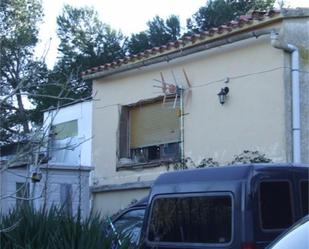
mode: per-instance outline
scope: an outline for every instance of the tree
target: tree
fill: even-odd
[[[160,46],[168,43],[169,42],[177,40],[180,36],[180,22],[178,16],[172,15],[165,20],[158,16],[154,17],[152,20],[147,22],[148,30],[132,35],[127,43],[127,49],[130,54],[136,54],[145,50],[156,46]]]
[[[129,54],[136,54],[152,47],[150,43],[149,38],[146,32],[144,31],[141,32],[137,34],[132,34],[128,42],[127,43],[127,49]]]
[[[147,24],[149,29],[148,30],[149,39],[152,46],[159,46],[167,43],[171,41],[175,41],[180,35],[180,24],[178,16],[172,15],[164,22],[164,20],[158,16],[156,16],[153,20],[148,22]]]
[[[60,104],[64,104],[73,100],[85,98],[91,96],[91,82],[84,82],[81,77],[81,72],[92,67],[110,62],[125,55],[122,47],[123,37],[121,33],[114,30],[109,26],[103,23],[99,20],[97,12],[92,8],[85,7],[83,8],[76,8],[69,5],[65,5],[62,13],[57,18],[57,26],[58,24],[57,34],[60,40],[60,44],[58,49],[59,53],[59,58],[50,76],[48,86],[43,86],[39,89],[37,89],[40,94],[47,94],[58,97],[56,98],[43,99],[39,97],[35,100],[39,109],[45,109],[52,105],[57,107],[60,99]]]
[[[46,72],[46,68],[44,63],[34,59],[34,48],[38,40],[38,25],[42,18],[42,8],[39,0],[2,0],[0,3],[0,36],[1,40],[0,49],[0,75],[1,79],[0,94],[1,98],[0,102],[1,118],[0,130],[1,138],[1,144],[15,141],[22,135],[30,132],[31,110],[24,105],[27,100],[24,96],[32,97],[31,90],[34,86],[44,81],[44,77],[37,77],[42,76],[42,72]]]
[[[110,62],[116,58],[124,55],[123,53],[121,44],[123,37],[121,33],[114,30],[108,25],[104,24],[99,20],[97,12],[92,8],[85,7],[83,8],[75,8],[65,4],[62,14],[56,18],[58,27],[57,33],[60,40],[59,50],[60,54],[60,59],[58,65],[68,65],[75,64],[84,65],[86,61],[89,65],[97,62],[103,63]]]
[[[187,24],[188,34],[198,32],[201,30],[206,30],[210,28],[219,26],[227,23],[232,20],[237,19],[240,15],[244,15],[250,10],[262,9],[263,10],[273,7],[275,0],[237,0],[239,1],[231,0],[209,0],[205,6],[200,7],[198,11],[190,18],[187,20]]]

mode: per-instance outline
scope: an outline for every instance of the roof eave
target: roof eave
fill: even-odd
[[[217,47],[228,43],[221,42],[236,36],[248,33],[263,29],[268,26],[279,22],[283,20],[284,16],[282,14],[263,21],[253,20],[251,25],[245,25],[237,29],[221,34],[217,34],[202,40],[188,43],[181,47],[176,48],[159,54],[156,54],[150,57],[133,62],[121,65],[117,67],[92,73],[86,74],[81,77],[85,80],[91,80],[95,79],[102,78],[124,72],[139,68],[144,66],[148,66],[154,64],[166,61],[170,61],[176,58],[188,55],[199,51]]]

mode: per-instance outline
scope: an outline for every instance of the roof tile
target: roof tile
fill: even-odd
[[[99,71],[108,70],[111,68],[119,67],[124,64],[148,58],[150,54],[151,55],[156,55],[164,52],[168,50],[189,44],[195,43],[198,39],[201,40],[206,39],[216,34],[221,35],[227,32],[230,32],[244,26],[253,24],[253,21],[256,20],[260,21],[271,18],[281,13],[277,10],[262,11],[256,10],[241,16],[236,20],[231,21],[225,25],[222,25],[218,27],[211,28],[208,30],[203,30],[200,32],[189,36],[185,36],[173,42],[170,42],[165,45],[159,46],[161,47],[156,46],[150,49],[144,51],[137,54],[130,55],[118,60],[111,63],[107,63],[103,65],[89,69],[81,73],[83,76],[95,73]]]

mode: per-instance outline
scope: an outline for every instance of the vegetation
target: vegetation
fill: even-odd
[[[0,129],[0,144],[9,143],[18,139],[23,135],[29,133],[30,127],[29,123],[32,119],[32,111],[25,106],[25,100],[22,96],[28,96],[28,99],[32,100],[33,94],[33,90],[36,85],[40,84],[46,80],[45,76],[46,68],[45,64],[41,61],[34,58],[34,49],[38,40],[38,25],[42,18],[42,7],[39,0],[2,0],[0,3],[0,56],[1,60],[0,67],[0,77],[1,81],[0,88],[0,118],[1,122]]]
[[[272,161],[271,159],[267,158],[265,154],[262,154],[258,151],[254,151],[244,150],[243,152],[238,155],[235,155],[234,158],[230,164],[240,164],[259,163],[271,163]]]
[[[77,100],[81,100],[91,96],[91,82],[86,82],[81,79],[81,72],[89,68],[110,62],[125,55],[122,46],[124,38],[121,33],[114,30],[108,25],[101,22],[98,17],[98,13],[92,8],[85,7],[83,8],[76,8],[69,5],[65,5],[62,12],[57,18],[57,34],[60,40],[60,44],[58,48],[58,61],[50,73],[49,82],[38,89],[39,95],[36,99],[36,104],[38,109],[46,109],[50,106],[56,106]],[[46,98],[46,95],[55,96],[52,98]]]
[[[268,158],[265,154],[261,154],[259,151],[255,151],[245,150],[243,152],[239,154],[234,156],[231,162],[226,163],[225,165],[236,165],[256,163],[272,163],[272,160]],[[215,167],[223,165],[211,157],[206,158],[206,157],[202,159],[199,163],[194,162],[192,158],[188,157],[187,157],[182,164],[181,162],[172,165],[175,170],[185,169],[192,168],[196,168]],[[168,170],[170,166],[171,165],[167,165]]]
[[[68,216],[68,214],[57,208],[52,208],[48,211],[39,210],[37,211],[29,206],[23,206],[22,208],[12,211],[8,215],[0,217],[0,249],[18,249],[22,248],[27,249],[86,249],[108,249],[112,248],[112,244],[117,240],[112,236],[106,236],[105,223],[98,215],[95,215],[83,220],[77,217]],[[118,247],[120,249],[128,248],[128,243],[123,243],[122,246]]]
[[[178,16],[172,15],[164,21],[163,19],[158,16],[154,17],[152,20],[147,22],[148,29],[137,34],[133,34],[130,38],[126,44],[126,49],[129,54],[136,54],[145,50],[156,46],[160,46],[169,42],[177,40],[181,36],[180,27],[180,22]]]
[[[208,0],[205,6],[200,7],[198,11],[190,18],[187,20],[187,24],[188,34],[198,32],[201,30],[205,30],[225,24],[232,20],[236,20],[239,16],[244,15],[251,10],[265,10],[273,8],[275,0],[240,0],[236,1],[232,0]]]

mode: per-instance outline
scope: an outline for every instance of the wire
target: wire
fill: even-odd
[[[237,79],[248,77],[253,75],[257,75],[271,72],[276,71],[282,69],[288,69],[292,70],[291,67],[277,67],[270,69],[256,72],[244,74],[233,76],[228,76],[221,79],[216,80],[207,82],[205,83],[194,85],[189,88],[183,89],[186,91],[194,88],[198,88],[203,87],[217,83],[221,83],[225,81],[227,79],[225,78],[234,79],[234,80]],[[299,70],[298,71],[298,72],[303,73],[309,73],[309,71]],[[154,81],[162,83],[160,80],[154,79]],[[154,87],[158,87],[160,86],[156,86]],[[170,83],[165,82],[168,84]]]
[[[234,76],[227,76],[221,79],[216,80],[203,83],[199,85],[192,85],[190,88],[186,88],[182,90],[187,91],[191,89],[204,87],[210,85],[217,83],[221,83],[223,82],[228,78],[233,80],[247,77],[255,75],[258,75],[275,71],[282,69],[288,69],[292,70],[291,67],[277,67],[270,69],[256,72],[244,74],[242,74]],[[98,107],[95,109],[102,109],[115,106],[122,106],[122,104],[120,103],[115,103],[117,104],[112,104]],[[309,71],[302,70],[298,70],[298,72],[302,73],[309,74]],[[162,81],[157,79],[152,79],[157,82],[162,83]],[[165,82],[165,83],[171,85],[175,85],[172,83]],[[154,85],[154,87],[160,88],[162,87],[158,86]]]
[[[236,79],[248,77],[253,75],[257,75],[272,72],[280,69],[284,69],[286,67],[277,67],[275,68],[274,68],[267,70],[245,74],[238,75],[234,76],[228,76],[224,78],[218,80],[212,81],[198,85],[193,86],[190,88],[198,88],[210,85],[212,84],[224,82],[227,77],[230,79]]]

